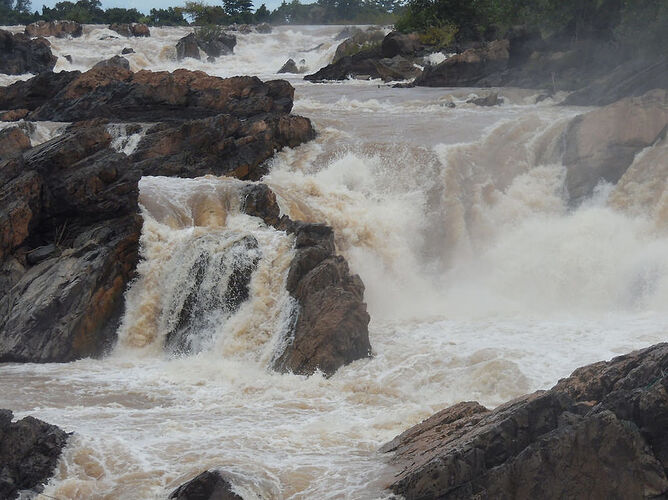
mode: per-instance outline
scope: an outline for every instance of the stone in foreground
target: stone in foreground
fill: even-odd
[[[664,343],[604,362],[595,363],[581,368],[549,390],[521,397],[490,411],[474,402],[460,403],[440,412],[405,432],[383,447],[381,452],[392,452],[391,461],[399,470],[389,489],[407,499],[502,499],[525,498],[557,499],[568,498],[664,498],[668,493],[668,344]]]

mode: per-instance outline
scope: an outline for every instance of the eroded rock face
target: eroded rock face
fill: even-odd
[[[103,119],[73,123],[61,136],[0,161],[0,361],[65,361],[102,354],[115,340],[116,325],[123,312],[123,292],[134,273],[141,222],[138,216],[138,181],[144,175],[195,177],[208,174],[233,176],[244,179],[257,179],[263,174],[261,164],[285,145],[295,146],[314,137],[310,120],[281,111],[291,107],[291,103],[276,104],[267,94],[281,95],[287,83],[277,82],[264,83],[250,79],[251,87],[244,91],[233,82],[229,92],[242,92],[230,99],[229,113],[223,114],[209,111],[213,116],[192,120],[174,120],[174,113],[166,112],[163,116],[171,121],[142,125],[137,124],[113,125]],[[128,74],[125,70],[117,68],[99,68],[95,77],[68,88],[80,74],[53,75],[76,99],[96,92],[95,81],[107,85],[104,75]],[[54,92],[55,82],[38,76],[26,88],[40,91],[24,97],[24,103],[39,108],[43,99]],[[267,113],[262,106],[255,106],[255,114],[246,114],[257,102],[267,98],[274,104]],[[117,140],[136,135],[137,146],[129,149]],[[260,85],[266,94],[258,96],[253,94],[253,85]],[[107,110],[117,106],[110,96]],[[152,116],[159,117],[159,108],[152,111]],[[250,108],[243,105],[244,99],[251,101]],[[224,92],[223,85],[213,92]]]
[[[67,442],[68,434],[59,428],[29,416],[12,423],[13,413],[9,410],[1,409],[0,414],[0,472],[0,498],[9,499],[17,498],[20,490],[41,491],[43,485],[52,475],[56,467],[57,461]]]
[[[150,31],[148,26],[142,23],[114,23],[109,26],[109,29],[118,33],[123,36],[128,37],[150,37]]]
[[[200,60],[199,47],[194,33],[190,33],[178,41],[176,46],[177,58],[180,61],[187,57],[192,58]]]
[[[286,286],[288,291],[296,300],[298,305],[290,331],[286,335],[285,349],[273,361],[273,368],[278,371],[309,375],[318,370],[330,377],[338,368],[351,362],[372,355],[368,335],[368,324],[370,319],[363,300],[364,286],[359,276],[350,274],[347,263],[343,257],[336,255],[332,228],[323,224],[309,224],[291,220],[285,216],[279,218],[280,212],[275,196],[265,184],[249,185],[242,193],[242,205],[245,213],[262,218],[267,224],[295,235],[295,255],[290,265]]]
[[[571,203],[575,205],[591,194],[598,183],[604,180],[615,185],[633,162],[636,155],[643,149],[653,144],[667,133],[668,121],[668,90],[654,90],[640,97],[625,98],[613,104],[576,117],[568,126],[563,139],[564,148],[563,163],[567,167],[566,185]]]
[[[169,499],[172,500],[243,500],[243,498],[234,492],[232,484],[222,476],[220,472],[216,471],[206,471],[180,486],[170,494]]]
[[[24,108],[31,109],[28,120],[76,121],[102,117],[120,121],[153,121],[193,119],[224,113],[245,117],[265,113],[290,113],[295,88],[283,80],[264,82],[255,77],[234,77],[225,79],[210,76],[202,72],[179,69],[172,73],[162,72],[140,71],[136,73],[122,67],[112,66],[94,68],[84,73],[75,72],[49,73],[0,89],[0,109],[11,109]]]
[[[46,39],[42,38],[30,39],[29,36],[22,34],[13,34],[4,30],[0,30],[0,73],[9,74],[38,73],[52,70],[56,63],[57,59],[52,53],[50,48],[50,44]]]
[[[391,461],[400,468],[390,489],[408,499],[427,498],[459,499],[468,498],[656,498],[668,494],[668,442],[665,431],[668,421],[668,344],[660,344],[605,362],[599,362],[579,369],[548,391],[541,391],[517,399],[490,411],[475,403],[461,403],[440,412],[402,434],[380,450],[393,453]]]
[[[497,40],[477,49],[472,48],[447,59],[440,64],[426,67],[423,73],[415,81],[416,86],[434,86],[438,87],[459,86],[476,86],[484,78],[492,73],[504,70],[508,66],[510,44],[508,40]]]
[[[82,25],[74,21],[63,20],[65,21],[40,21],[27,25],[25,29],[25,34],[30,37],[44,37],[53,36],[59,38],[63,38],[68,36],[75,37],[79,37],[83,34]]]
[[[0,130],[0,161],[15,155],[24,151],[31,147],[31,142],[29,136],[20,127],[11,127]]]
[[[199,38],[195,33],[191,33],[180,39],[176,46],[177,54],[178,61],[188,57],[200,60],[199,48],[210,58],[214,58],[224,55],[232,54],[237,42],[235,35],[223,32],[214,38]]]

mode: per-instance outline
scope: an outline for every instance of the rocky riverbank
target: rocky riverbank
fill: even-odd
[[[474,402],[463,402],[441,411],[405,432],[383,447],[381,451],[390,454],[392,464],[399,468],[389,489],[409,500],[427,498],[459,499],[474,498],[663,498],[668,492],[668,343],[658,345],[610,360],[582,367],[548,391],[541,391],[516,399],[491,411]]]

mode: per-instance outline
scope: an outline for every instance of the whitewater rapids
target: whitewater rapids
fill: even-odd
[[[314,85],[288,75],[296,90],[294,111],[312,119],[320,134],[314,142],[277,154],[264,181],[277,193],[282,210],[294,219],[329,223],[335,228],[338,249],[365,282],[373,357],[344,366],[330,379],[273,373],[267,368],[277,349],[291,303],[283,285],[292,254],[290,238],[239,212],[236,181],[208,177],[191,180],[144,178],[139,185],[144,221],[139,277],[127,294],[128,309],[115,350],[103,360],[85,360],[64,364],[7,364],[0,369],[1,406],[14,410],[17,419],[30,414],[74,433],[44,494],[61,499],[163,499],[180,484],[208,468],[224,469],[245,499],[383,498],[390,474],[377,447],[434,412],[462,400],[476,400],[491,407],[527,392],[550,386],[579,366],[666,340],[668,328],[668,198],[665,181],[634,179],[631,187],[599,185],[593,197],[575,210],[566,203],[559,140],[568,121],[586,109],[555,106],[550,99],[534,105],[535,92],[501,89],[505,105],[485,109],[464,103],[480,89],[392,89],[376,81]],[[131,69],[172,70],[183,66],[217,75],[254,74],[269,80],[289,57],[315,71],[331,59],[340,27],[282,27],[267,35],[239,35],[235,54],[210,63],[188,59],[176,62],[174,46],[188,28],[153,28],[150,39],[100,39],[114,34],[105,28],[87,26],[81,40],[51,40],[55,55],[72,55],[72,64],[60,57],[56,70],[84,69],[131,46]],[[251,298],[235,312],[226,311],[202,323],[198,353],[182,357],[163,351],[164,336],[175,320],[168,313],[183,296],[189,277],[183,274],[202,252],[228,262],[231,245],[245,235],[257,240],[259,263],[250,283]],[[116,126],[116,150],[130,152],[141,137],[123,137],[123,127]],[[59,123],[35,133],[34,144],[58,133]],[[659,200],[656,210],[637,209],[649,195]],[[635,160],[651,162],[655,151],[650,148]]]

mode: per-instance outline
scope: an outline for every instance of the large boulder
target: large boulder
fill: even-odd
[[[277,353],[273,361],[273,368],[278,371],[309,375],[317,370],[329,377],[339,368],[355,360],[371,356],[371,348],[368,336],[368,324],[370,319],[363,301],[364,286],[359,276],[350,274],[347,263],[343,257],[336,255],[332,228],[323,224],[309,224],[291,220],[284,216],[280,218],[280,211],[274,193],[264,184],[253,184],[242,191],[242,205],[245,212],[263,219],[267,224],[286,231],[295,237],[295,255],[290,265],[286,285],[288,291],[297,303],[289,330],[285,334],[282,351]]]
[[[43,489],[43,485],[53,474],[62,451],[68,441],[68,434],[59,428],[29,416],[12,423],[13,413],[9,410],[1,409],[0,416],[0,497],[6,499],[18,498],[20,490],[32,490],[33,495]]]
[[[381,45],[381,53],[384,58],[392,58],[396,56],[416,56],[423,47],[417,35],[413,33],[409,34],[405,34],[395,31],[394,31],[385,36]]]
[[[447,59],[440,64],[433,66],[427,66],[424,71],[415,81],[415,85],[420,86],[439,87],[476,86],[484,78],[493,73],[506,69],[509,58],[509,40],[498,40],[479,48],[472,48]]]
[[[109,26],[109,29],[118,33],[123,36],[128,37],[150,37],[150,31],[147,25],[142,23],[114,23]]]
[[[278,74],[287,73],[298,73],[300,72],[295,61],[292,59],[288,59],[284,65],[277,71]]]
[[[176,47],[177,60],[182,61],[185,57],[192,58],[199,60],[200,58],[198,41],[194,33],[190,33],[178,41]]]
[[[659,344],[606,362],[599,362],[579,369],[548,391],[541,391],[517,399],[490,411],[475,403],[462,403],[443,410],[399,436],[382,448],[383,452],[392,453],[391,461],[397,472],[389,489],[409,500],[421,498],[459,499],[471,498],[662,498],[668,495],[668,441],[665,430],[668,426],[668,344]]]
[[[116,55],[109,59],[101,61],[97,63],[93,66],[93,69],[112,67],[121,68],[126,70],[130,70],[130,64],[128,60],[122,56]]]
[[[102,117],[120,121],[143,121],[178,120],[198,118],[224,113],[245,117],[263,113],[286,113],[291,110],[294,88],[287,82],[280,80],[263,82],[256,77],[234,77],[226,79],[210,76],[202,72],[179,69],[172,73],[144,71],[134,73],[127,69],[115,66],[94,68],[84,73],[75,72],[43,75],[27,81],[17,82],[8,87],[0,88],[0,109],[30,108],[29,120],[74,121]]]
[[[25,27],[25,34],[30,37],[46,37],[51,36],[59,38],[70,37],[80,37],[83,32],[82,25],[74,21],[64,20],[66,21],[40,21],[30,24]]]
[[[382,30],[373,28],[366,30],[362,30],[357,28],[352,31],[351,36],[338,45],[331,63],[335,63],[342,58],[348,56],[355,54],[363,50],[380,47],[385,35]]]
[[[212,115],[188,121],[188,102],[182,102],[181,112],[176,113],[169,106],[154,108],[149,115],[155,120],[165,119],[152,125],[142,124],[111,125],[105,119],[74,123],[62,135],[0,162],[0,361],[65,361],[102,354],[115,340],[116,327],[123,312],[123,293],[136,267],[141,221],[138,217],[138,181],[144,175],[195,177],[210,174],[257,180],[265,171],[261,165],[284,146],[295,147],[315,136],[310,120],[289,114],[292,89],[286,82],[263,83],[258,80],[241,78],[211,89],[220,101],[229,100],[225,114],[202,106],[198,114]],[[69,87],[81,74],[53,76],[62,79],[73,101],[84,100],[97,89],[83,85]],[[32,96],[28,102],[39,109],[42,101],[50,101],[51,86],[28,81],[25,89],[47,90],[38,97]],[[115,68],[92,70],[103,83],[102,74],[128,73]],[[125,98],[112,92],[107,103],[110,108],[97,108],[103,116],[115,106],[114,98]],[[240,270],[235,292],[237,299],[242,295],[244,270]],[[134,116],[145,117],[137,103]],[[279,104],[269,94],[286,101]],[[239,85],[243,81],[250,84],[242,89]]]
[[[23,34],[13,34],[4,30],[0,30],[0,73],[9,74],[38,73],[52,70],[56,63],[57,59],[52,53],[50,48],[50,44],[46,39],[42,38],[31,39],[27,36]]]
[[[180,486],[169,495],[169,500],[243,500],[243,498],[234,492],[233,485],[220,474],[220,471],[206,471]]]
[[[574,118],[565,131],[562,142],[564,148],[563,163],[567,167],[566,185],[570,202],[575,205],[590,195],[600,181],[616,184],[633,162],[637,153],[654,143],[668,131],[668,90],[654,90],[642,96],[626,98],[615,103]]]

